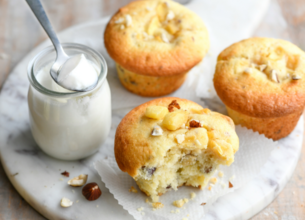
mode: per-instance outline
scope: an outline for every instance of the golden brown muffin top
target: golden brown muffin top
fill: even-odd
[[[123,67],[130,71],[140,74],[154,76],[164,76],[184,73],[188,71],[202,60],[209,48],[209,40],[207,30],[200,17],[183,6],[170,0],[139,0],[131,3],[123,7],[112,17],[107,26],[104,35],[104,43],[110,56]]]
[[[276,117],[283,116],[304,108],[305,100],[305,53],[292,43],[283,40],[267,38],[250,38],[234,44],[224,50],[218,57],[214,79],[214,86],[218,95],[227,106],[234,110],[247,115],[255,117]]]
[[[212,152],[217,159],[219,164],[230,165],[234,160],[234,155],[239,147],[239,140],[235,131],[235,127],[233,121],[228,117],[201,107],[201,106],[191,101],[184,99],[167,97],[165,98],[156,99],[138,106],[126,115],[118,126],[115,137],[115,146],[114,148],[116,160],[120,169],[133,177],[137,175],[138,169],[144,166],[151,167],[157,167],[163,160],[167,152],[172,148],[182,148],[186,150],[202,150],[206,149]]]

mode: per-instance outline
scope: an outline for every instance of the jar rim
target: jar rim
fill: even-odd
[[[96,86],[92,90],[84,92],[74,91],[68,92],[66,93],[62,92],[58,92],[48,89],[40,84],[37,80],[35,75],[34,72],[34,68],[36,63],[39,59],[39,58],[43,57],[48,54],[55,51],[55,49],[53,45],[45,48],[37,54],[32,58],[28,65],[27,72],[28,70],[28,78],[32,86],[38,91],[44,94],[49,96],[60,97],[68,97],[81,95],[85,95],[91,93],[101,86],[105,80],[107,75],[108,69],[107,64],[104,58],[100,53],[93,49],[87,46],[81,44],[75,43],[62,43],[62,47],[68,49],[78,49],[88,53],[88,52],[93,54],[97,56],[99,58],[100,66],[100,72],[98,78],[98,82]]]

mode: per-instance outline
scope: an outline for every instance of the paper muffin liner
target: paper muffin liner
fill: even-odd
[[[164,207],[160,209],[154,210],[151,203],[146,203],[147,196],[140,191],[132,177],[120,170],[115,160],[114,155],[99,161],[95,164],[96,169],[105,185],[123,207],[126,210],[137,220],[145,219],[146,220],[161,220],[166,219],[173,220],[186,218],[187,219],[203,219],[205,214],[211,206],[218,198],[239,188],[244,185],[258,174],[266,162],[272,150],[277,146],[277,142],[272,141],[264,136],[237,125],[236,130],[240,140],[240,146],[238,151],[235,155],[235,162],[230,166],[220,166],[214,176],[218,179],[214,185],[210,183],[202,190],[192,187],[181,186],[177,191],[172,190],[159,197],[159,202],[163,203]],[[183,207],[178,208],[173,205],[173,201],[185,198],[189,200]],[[132,185],[138,192],[137,193],[129,192]],[[223,177],[218,176],[220,171],[224,173]],[[191,193],[197,194],[192,200]],[[229,188],[229,181],[234,187]]]

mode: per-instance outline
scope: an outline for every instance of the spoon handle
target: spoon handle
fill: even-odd
[[[41,0],[26,0],[26,1],[35,15],[38,20],[46,32],[53,44],[57,53],[58,58],[64,56],[64,57],[68,57],[65,53],[62,47],[54,30],[53,29],[51,24],[40,1]]]

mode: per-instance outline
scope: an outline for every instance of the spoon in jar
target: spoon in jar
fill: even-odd
[[[38,20],[46,32],[54,46],[57,55],[55,61],[50,70],[50,74],[54,81],[62,87],[69,90],[81,92],[86,92],[91,90],[97,86],[98,80],[97,72],[92,65],[90,65],[83,54],[81,54],[70,57],[66,54],[62,47],[54,30],[53,29],[51,24],[40,1],[41,0],[26,0],[31,9]],[[79,69],[75,68],[77,66],[81,67]],[[84,76],[84,70],[87,73]]]

